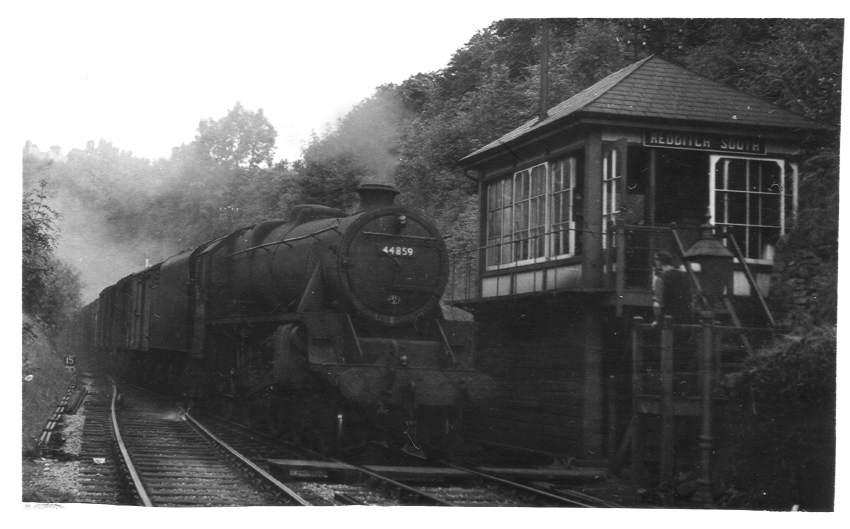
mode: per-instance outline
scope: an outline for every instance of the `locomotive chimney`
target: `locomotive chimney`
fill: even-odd
[[[394,203],[395,197],[399,192],[395,186],[387,184],[373,183],[365,183],[358,186],[357,190],[360,200],[360,210],[366,210],[392,206]]]

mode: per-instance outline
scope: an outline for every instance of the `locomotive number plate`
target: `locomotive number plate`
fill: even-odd
[[[414,257],[415,252],[414,248],[406,246],[390,246],[388,245],[380,248],[380,253],[384,255],[396,257]]]

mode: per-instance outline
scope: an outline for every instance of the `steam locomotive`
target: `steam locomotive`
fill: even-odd
[[[187,401],[242,420],[326,452],[353,449],[373,440],[442,453],[459,442],[464,409],[487,401],[494,392],[494,380],[472,368],[475,345],[474,322],[446,319],[440,301],[448,277],[448,254],[436,225],[418,212],[394,203],[398,190],[382,183],[359,186],[360,210],[351,215],[321,204],[293,206],[288,219],[271,220],[240,229],[131,275],[104,289],[97,300],[81,311],[82,344],[97,351],[114,372],[179,393]]]

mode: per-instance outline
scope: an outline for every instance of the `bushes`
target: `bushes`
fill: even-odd
[[[796,504],[807,510],[833,510],[835,447],[836,338],[834,326],[814,327],[805,334],[780,338],[748,359],[743,370],[729,380],[731,417],[729,427],[736,488],[747,491],[743,506],[750,508],[787,509]]]

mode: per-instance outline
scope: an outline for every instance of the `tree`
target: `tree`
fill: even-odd
[[[46,204],[47,194],[46,190],[47,182],[43,179],[37,187],[24,193],[22,203],[22,299],[24,312],[31,314],[37,314],[42,299],[46,296],[48,278],[51,270],[53,249],[56,241],[55,226],[58,214]]]
[[[49,205],[48,176],[54,169],[54,161],[25,153],[23,161],[25,191],[22,198],[22,308],[24,313],[38,319],[54,337],[79,307],[80,299],[80,284],[78,274],[67,265],[59,261],[54,254],[58,238],[59,213]],[[25,319],[23,329],[25,336],[33,337],[36,331]]]
[[[264,115],[262,108],[255,112],[244,109],[238,101],[223,119],[216,120],[212,119],[202,120],[199,124],[195,142],[200,151],[219,164],[230,168],[241,167],[257,168],[262,164],[268,167],[272,167],[277,132]]]

